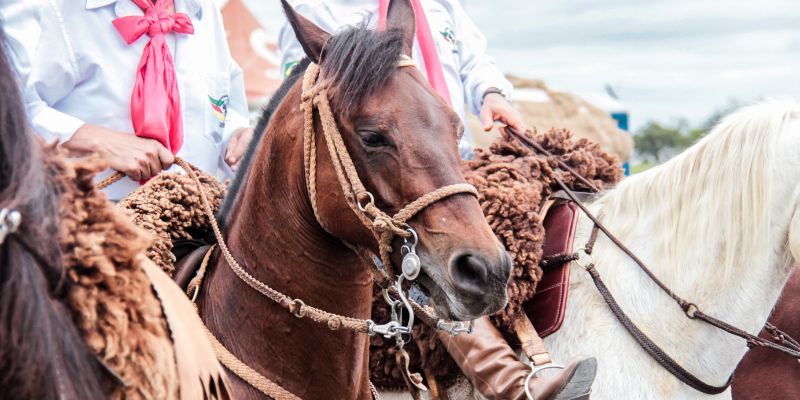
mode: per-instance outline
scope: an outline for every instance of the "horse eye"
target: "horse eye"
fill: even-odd
[[[359,134],[361,138],[362,143],[367,146],[375,148],[380,147],[388,146],[389,144],[386,138],[382,135],[378,133],[369,131],[360,131]]]

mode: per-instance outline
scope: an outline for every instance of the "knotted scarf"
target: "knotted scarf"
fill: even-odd
[[[180,97],[173,59],[164,36],[170,32],[193,34],[194,28],[188,15],[181,13],[170,14],[169,9],[174,0],[157,0],[154,5],[150,0],[133,0],[145,13],[141,16],[128,16],[115,19],[113,24],[129,46],[146,33],[151,39],[144,48],[136,73],[136,78],[131,99],[131,116],[135,134],[140,137],[158,140],[175,155],[180,149],[184,140]]]

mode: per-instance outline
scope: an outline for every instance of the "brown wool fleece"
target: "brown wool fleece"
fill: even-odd
[[[100,192],[94,190],[93,180],[96,173],[104,169],[103,163],[90,159],[67,163],[53,146],[44,149],[52,183],[61,194],[60,213],[60,238],[68,284],[68,301],[77,327],[91,350],[125,382],[125,386],[109,382],[110,399],[173,399],[178,397],[178,380],[171,338],[160,304],[144,272],[136,261],[151,242],[149,235],[137,227]]]
[[[119,205],[131,212],[135,223],[140,227],[155,235],[156,239],[147,251],[146,255],[171,277],[174,273],[173,241],[178,239],[201,238],[211,236],[211,230],[202,206],[199,192],[191,177],[174,173],[161,173],[122,200]],[[196,171],[214,212],[218,211],[225,194],[225,186],[212,176],[206,174],[201,171]]]

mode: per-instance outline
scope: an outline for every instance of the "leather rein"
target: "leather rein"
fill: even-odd
[[[709,325],[746,340],[748,347],[765,347],[779,351],[800,360],[800,343],[768,322],[764,328],[774,337],[774,342],[752,334],[702,312],[697,305],[680,297],[671,290],[628,248],[601,223],[598,218],[591,212],[572,190],[568,188],[560,178],[556,176],[555,180],[558,185],[567,195],[587,216],[594,223],[589,240],[583,248],[570,255],[556,255],[553,260],[572,261],[588,272],[602,297],[618,320],[628,332],[649,355],[671,374],[689,386],[703,393],[711,395],[722,393],[732,384],[733,373],[724,385],[720,386],[708,384],[684,368],[656,344],[632,322],[613,297],[596,269],[592,252],[600,231],[613,242],[612,243],[634,261],[644,273],[678,304],[688,318],[701,321]],[[514,138],[530,149],[546,156],[555,161],[559,167],[568,172],[595,193],[599,193],[599,189],[589,181],[534,141],[506,126],[506,131]],[[547,263],[546,258],[542,263]]]

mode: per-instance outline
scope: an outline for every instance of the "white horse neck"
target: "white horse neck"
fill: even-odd
[[[764,104],[750,107],[728,117],[696,145],[664,165],[628,179],[590,205],[610,230],[649,266],[656,276],[678,295],[696,304],[702,311],[753,333],[759,333],[790,274],[790,266],[800,253],[800,120],[800,105]],[[600,366],[592,397],[598,399],[701,398],[705,396],[677,380],[646,354],[613,316],[586,272],[573,264],[566,318],[560,331],[546,340],[557,360],[578,352],[597,356]],[[710,385],[723,385],[747,350],[745,341],[701,322],[688,319],[672,298],[662,291],[623,253],[601,234],[594,251],[598,271],[622,308],[638,327],[682,366]],[[582,246],[587,241],[593,223],[582,215],[574,246]]]

